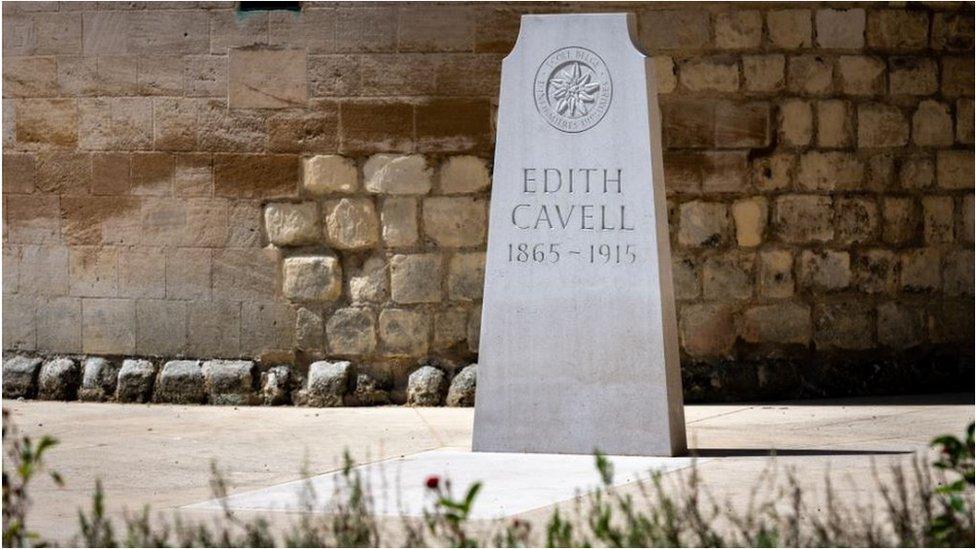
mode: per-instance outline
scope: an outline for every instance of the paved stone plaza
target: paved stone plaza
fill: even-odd
[[[14,418],[28,435],[52,434],[62,441],[49,455],[50,463],[68,480],[64,490],[40,482],[36,488],[32,527],[62,538],[76,530],[76,508],[88,504],[95,478],[103,478],[110,513],[139,509],[144,503],[165,512],[209,500],[210,460],[217,460],[232,485],[231,493],[265,489],[299,479],[303,460],[312,476],[336,470],[343,450],[348,448],[359,462],[374,462],[436,450],[468,452],[471,445],[472,409],[399,407],[311,409],[307,408],[217,407],[9,401]],[[949,432],[959,434],[973,418],[973,397],[969,394],[832,401],[802,401],[753,405],[690,405],[686,410],[689,445],[703,456],[700,471],[710,490],[719,495],[732,494],[740,504],[768,461],[763,457],[776,448],[780,465],[794,467],[805,484],[819,489],[828,467],[837,475],[836,489],[843,497],[868,498],[874,491],[870,465],[907,458],[908,453],[924,449],[932,437]],[[558,499],[551,504],[519,515],[529,519],[544,519]],[[184,509],[186,516],[210,518],[214,511]],[[480,477],[490,488],[497,473],[487,468]],[[284,513],[264,513],[273,520],[286,521],[294,517]]]

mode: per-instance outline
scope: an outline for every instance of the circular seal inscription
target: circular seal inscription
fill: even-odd
[[[550,125],[561,131],[572,133],[582,132],[598,124],[609,108],[612,96],[612,82],[605,63],[596,53],[585,48],[573,46],[559,49],[550,54],[539,67],[535,76],[533,93],[538,112]]]

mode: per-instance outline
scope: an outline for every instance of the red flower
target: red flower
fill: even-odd
[[[428,489],[435,490],[439,488],[440,478],[436,475],[432,475],[426,478],[425,484]]]

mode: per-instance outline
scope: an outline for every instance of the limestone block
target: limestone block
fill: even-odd
[[[954,140],[952,117],[950,113],[949,106],[934,100],[925,100],[920,102],[912,118],[912,141],[919,146],[949,146],[953,144]]]
[[[860,350],[869,349],[874,345],[874,317],[870,307],[859,303],[840,302],[824,304],[817,307],[814,312],[814,339],[818,348],[831,349]]]
[[[477,364],[470,364],[455,375],[451,381],[445,401],[446,405],[452,407],[474,407],[477,375]]]
[[[329,353],[342,356],[368,355],[376,349],[376,323],[374,313],[368,309],[356,307],[337,309],[329,319],[326,325]]]
[[[264,199],[296,197],[298,193],[299,169],[299,159],[296,155],[276,154],[272,155],[254,154],[221,153],[214,156],[214,194],[219,197]],[[231,132],[238,136],[242,133],[234,121]]]
[[[864,9],[819,9],[816,13],[816,27],[817,45],[822,48],[837,49],[858,49],[863,47],[866,22],[866,15]]]
[[[974,240],[974,194],[970,194],[963,197],[962,208],[962,233],[959,235],[961,240],[972,243]]]
[[[730,222],[726,204],[716,203],[694,201],[680,205],[680,223],[678,235],[678,241],[682,246],[695,247],[719,247],[725,244],[729,237]]]
[[[763,26],[761,12],[750,10],[737,10],[718,13],[714,19],[715,31],[715,42],[717,47],[724,49],[748,49],[757,47],[761,44]]]
[[[212,360],[203,363],[202,369],[209,403],[219,405],[243,405],[250,404],[254,398],[254,391],[256,367],[252,361]]]
[[[937,247],[909,249],[900,254],[900,282],[902,291],[913,293],[936,291],[941,288],[941,252]]]
[[[971,57],[967,56],[962,56],[958,57],[942,57],[941,86],[941,90],[944,95],[949,96],[972,96],[974,87],[973,61]]]
[[[342,275],[341,266],[337,258],[326,256],[300,256],[285,258],[283,266],[283,292],[286,298],[295,301],[332,301],[338,299],[342,292]]]
[[[652,50],[665,49],[689,49],[693,50],[705,48],[710,42],[710,27],[709,14],[700,10],[686,9],[672,9],[653,12],[654,16],[647,19],[641,33],[641,43],[645,45]]]
[[[185,353],[187,336],[186,323],[186,302],[177,300],[137,300],[136,305],[136,352],[143,356],[181,356]]]
[[[883,241],[892,244],[899,244],[908,242],[916,238],[920,234],[921,217],[918,206],[913,198],[905,197],[885,197],[883,201]]]
[[[897,303],[891,302],[878,305],[877,312],[877,323],[878,343],[896,349],[908,349],[923,342],[925,328],[923,314],[920,310]]]
[[[847,245],[872,241],[878,234],[880,226],[880,217],[876,202],[870,198],[848,197],[837,197],[834,204],[835,208],[834,216],[835,222],[835,240],[842,245]]]
[[[899,170],[899,180],[900,186],[904,189],[924,189],[932,187],[935,182],[935,163],[930,157],[910,157],[902,160]]]
[[[149,360],[143,360],[125,359],[119,372],[116,393],[116,400],[120,402],[133,402],[138,403],[147,402],[151,399],[157,370]]]
[[[755,254],[734,252],[717,256],[708,257],[704,262],[702,273],[702,279],[703,295],[705,299],[714,300],[723,300],[748,299],[753,295],[753,286],[755,267]]]
[[[385,309],[380,312],[379,319],[379,336],[385,354],[392,356],[416,356],[426,354],[428,347],[428,341],[430,329],[430,320],[427,313],[403,309]]]
[[[855,55],[846,55],[838,58],[837,65],[838,78],[841,91],[848,95],[874,95],[884,92],[885,84],[884,77],[886,66],[883,60],[874,57]]]
[[[829,59],[821,56],[811,55],[800,55],[788,59],[787,76],[788,89],[795,93],[818,95],[823,95],[830,92],[833,84],[833,66]]]
[[[812,42],[812,19],[810,10],[804,9],[786,9],[784,10],[773,10],[766,13],[766,21],[770,40],[775,47],[785,49],[796,49],[809,47]]]
[[[81,371],[78,363],[69,358],[57,358],[46,362],[41,367],[38,379],[38,397],[43,400],[72,400],[76,397],[81,378]]]
[[[104,401],[112,399],[115,394],[118,376],[121,365],[100,357],[89,357],[84,360],[81,384],[78,393],[79,400],[86,401]]]
[[[469,301],[481,299],[484,285],[485,255],[482,251],[473,253],[462,253],[454,254],[449,263],[447,283],[448,289],[448,295],[451,300]]]
[[[72,297],[52,297],[50,298],[38,298],[36,305],[38,320],[36,328],[36,337],[37,349],[58,352],[81,352],[82,320],[81,299]]]
[[[675,297],[680,300],[689,300],[698,298],[701,293],[701,286],[699,272],[698,259],[694,257],[686,257],[672,256],[672,274],[675,293]]]
[[[957,150],[942,150],[937,153],[936,170],[938,186],[945,189],[972,189],[974,184],[974,173],[976,173],[976,165],[973,151]]]
[[[263,358],[262,361],[279,360],[279,353],[284,354],[286,360],[291,360],[291,353],[295,346],[295,334],[296,316],[295,307],[288,303],[277,301],[246,301],[241,304],[241,336],[240,341],[242,354],[261,357],[267,354],[269,358]]]
[[[417,202],[414,198],[386,198],[383,203],[381,215],[383,240],[386,245],[391,247],[412,246],[418,241]]]
[[[895,253],[885,249],[869,249],[858,252],[854,257],[852,264],[853,285],[862,293],[869,294],[893,293],[897,290],[899,263]]]
[[[794,293],[793,262],[793,253],[788,250],[765,250],[759,253],[759,292],[763,297],[772,298],[784,298],[791,297]]]
[[[165,363],[160,373],[155,392],[154,399],[159,402],[178,404],[201,404],[206,401],[207,393],[204,373],[200,362],[191,360],[176,360]]]
[[[352,303],[373,302],[382,302],[386,300],[389,294],[388,270],[384,258],[380,256],[374,256],[365,260],[360,268],[352,273],[349,278],[349,296]]]
[[[297,347],[303,351],[318,350],[323,350],[325,341],[324,337],[325,331],[324,320],[321,313],[317,308],[299,307],[296,312],[295,321],[295,342]]]
[[[381,382],[375,378],[365,373],[361,373],[356,376],[355,388],[352,393],[352,401],[354,405],[372,406],[390,404],[390,395]]]
[[[954,241],[953,213],[954,207],[952,198],[947,196],[926,196],[922,198],[924,237],[926,243],[930,244]]]
[[[780,153],[755,159],[753,163],[753,179],[756,189],[764,192],[780,190],[789,188],[792,182],[796,164],[796,157],[789,153]]]
[[[928,44],[929,17],[927,12],[917,10],[899,9],[889,9],[885,10],[874,10],[869,13],[867,24],[867,45],[873,48],[902,50],[925,48]]]
[[[779,134],[781,139],[784,144],[795,147],[802,147],[809,144],[813,135],[813,111],[810,103],[802,100],[791,100],[780,105]]]
[[[720,92],[733,92],[739,90],[739,72],[737,64],[734,60],[699,58],[692,58],[681,64],[680,73],[680,81],[687,90],[695,92],[709,91]]]
[[[372,199],[366,198],[345,198],[326,202],[324,208],[326,240],[332,246],[339,249],[354,250],[368,248],[376,245],[379,239],[379,220]]]
[[[426,199],[423,203],[423,223],[425,235],[433,240],[438,246],[453,247],[478,246],[485,242],[487,231],[487,203],[485,199],[464,197],[435,197]]]
[[[212,301],[192,301],[187,303],[187,351],[190,356],[238,356],[240,352],[241,314],[241,303],[237,301],[220,299]]]
[[[289,203],[270,203],[265,206],[265,228],[270,242],[278,246],[296,246],[315,243],[320,238],[319,217],[317,205],[311,202],[297,204]]]
[[[802,154],[796,180],[797,184],[805,190],[858,190],[862,185],[865,178],[865,169],[859,158],[851,153],[843,152],[828,152],[813,151]]]
[[[455,308],[437,312],[434,319],[434,334],[433,347],[438,350],[448,349],[456,345],[465,341],[467,336],[467,311],[462,308]]]
[[[889,63],[889,90],[892,95],[909,95],[918,96],[931,95],[938,91],[938,67],[935,59],[910,57],[893,57]]]
[[[355,192],[358,188],[358,172],[355,164],[351,159],[337,155],[317,155],[304,160],[303,167],[303,183],[305,190],[314,195],[325,195],[339,193],[343,194]]]
[[[426,365],[417,369],[408,377],[407,396],[407,406],[436,406],[440,405],[447,387],[447,381],[444,372],[433,366]]]
[[[817,143],[823,148],[836,148],[849,146],[853,143],[851,107],[848,102],[840,100],[828,100],[817,102]]]
[[[735,225],[737,242],[740,247],[757,247],[762,241],[767,219],[767,200],[762,197],[753,197],[753,198],[738,200],[732,204],[731,211]]]
[[[947,295],[953,296],[962,295],[972,296],[974,292],[974,260],[974,252],[970,249],[952,250],[946,255],[943,273],[943,292]]]
[[[468,347],[471,352],[478,352],[480,341],[480,332],[482,316],[482,308],[480,304],[470,312],[468,317],[467,336]]]
[[[677,84],[677,79],[675,71],[675,65],[671,56],[654,56],[653,59],[655,67],[655,73],[659,94],[667,94],[673,92]]]
[[[365,185],[366,190],[371,193],[396,195],[409,194],[426,194],[431,190],[433,171],[427,165],[425,157],[421,155],[413,155],[405,156],[386,154],[377,154],[369,158],[363,168]]]
[[[308,93],[306,70],[306,51],[302,49],[280,49],[230,48],[229,53],[229,64],[228,103],[231,108],[277,108],[302,107],[307,103]]]
[[[743,313],[740,333],[745,341],[756,343],[775,343],[807,345],[811,339],[812,329],[811,314],[809,306],[789,301],[785,301],[772,304],[755,306],[750,308]]]
[[[27,398],[33,396],[36,392],[38,377],[40,371],[42,360],[39,358],[20,356],[5,359],[3,365],[3,385],[2,390],[4,398]]]
[[[439,254],[409,254],[407,255],[394,255],[390,261],[391,283],[391,293],[393,301],[404,304],[436,302],[441,301],[442,259]]]
[[[830,197],[807,195],[784,195],[776,199],[773,215],[773,227],[776,234],[784,241],[790,243],[823,242],[831,240],[834,234],[832,201]]]
[[[128,354],[134,352],[136,343],[136,319],[134,301],[122,299],[84,299],[82,303],[82,319],[84,327],[82,335],[82,345],[84,353],[103,354]]]
[[[976,119],[976,114],[974,114],[974,103],[973,99],[960,98],[956,102],[956,138],[958,142],[965,144],[973,144],[974,140],[974,119]]]
[[[441,166],[439,175],[440,189],[443,194],[451,194],[476,193],[484,191],[490,187],[491,183],[487,163],[482,159],[472,156],[451,156]]]
[[[353,374],[353,365],[347,361],[330,362],[325,360],[312,363],[309,367],[308,385],[306,393],[308,406],[319,407],[338,407],[343,406],[343,398],[347,391]]]
[[[900,147],[908,144],[909,134],[909,124],[898,107],[876,103],[869,103],[858,106],[858,146],[863,148],[878,147]]]
[[[691,356],[698,357],[730,357],[736,337],[736,330],[734,318],[734,308],[727,303],[701,303],[681,306],[679,325],[679,333],[682,348]]]
[[[272,367],[268,371],[261,374],[261,396],[262,400],[265,405],[280,405],[289,403],[291,399],[292,383],[293,377],[291,367],[282,365]]]
[[[844,289],[850,285],[851,279],[850,258],[848,253],[843,251],[821,250],[817,251],[805,250],[800,254],[799,269],[799,281],[802,287],[818,290],[827,291]]]
[[[17,103],[16,117],[14,130],[17,142],[23,144],[41,144],[65,147],[74,147],[77,142],[78,118],[77,107],[74,99],[25,99]]]
[[[781,90],[785,84],[785,59],[783,55],[773,54],[775,55],[746,55],[742,57],[743,76],[745,80],[744,87],[746,91],[770,93]]]

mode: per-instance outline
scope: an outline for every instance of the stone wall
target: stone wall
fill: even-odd
[[[686,394],[695,399],[774,397],[951,388],[973,381],[973,4],[371,4],[302,2],[302,11],[240,12],[233,2],[3,3],[3,346],[5,350],[106,355],[258,359],[263,366],[344,357],[401,383],[420,357],[437,356],[468,362],[476,360],[495,109],[501,59],[514,43],[521,12],[635,11],[642,46],[654,58],[659,73],[668,193]]]

